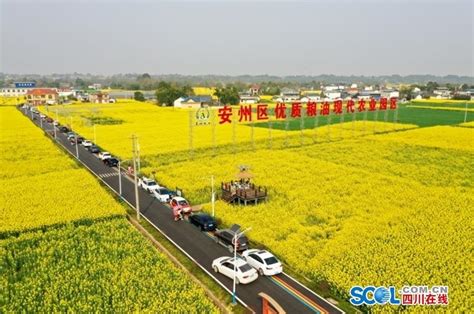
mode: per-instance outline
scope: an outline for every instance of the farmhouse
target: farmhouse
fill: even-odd
[[[94,103],[109,103],[109,101],[110,99],[108,94],[107,93],[99,92],[94,92],[89,95],[89,102]]]
[[[439,87],[433,91],[433,94],[436,95],[436,98],[441,99],[448,99],[450,98],[452,93],[451,92],[447,87]]]
[[[174,107],[179,108],[199,108],[211,105],[212,101],[212,100],[211,96],[207,95],[198,95],[196,96],[180,97],[174,101]]]
[[[25,96],[30,89],[26,88],[2,88],[0,91],[0,96],[10,97],[14,97]]]
[[[58,101],[59,96],[56,90],[55,89],[45,88],[37,88],[29,90],[26,94],[28,104],[35,105],[56,104]]]
[[[253,84],[249,89],[248,91],[249,95],[254,96],[259,95],[260,91],[260,85],[256,84]]]
[[[300,95],[299,91],[292,89],[288,88],[284,88],[281,90],[280,99],[282,99],[278,101],[292,101],[299,100],[300,96]]]
[[[240,100],[240,103],[247,104],[255,104],[259,102],[260,100],[261,99],[257,96],[245,95],[241,95],[239,96]]]
[[[391,98],[399,98],[399,91],[391,89],[381,90],[381,97],[390,99]]]

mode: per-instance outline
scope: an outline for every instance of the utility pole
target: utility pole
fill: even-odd
[[[252,229],[250,227],[239,233],[234,233],[233,241],[234,249],[234,268],[233,281],[232,304],[236,306],[236,270],[237,248],[237,242],[240,237],[246,232]]]
[[[138,222],[140,219],[139,197],[138,189],[137,174],[137,137],[134,135],[132,135],[133,158],[133,160],[134,178],[135,190],[135,194],[137,217]]]
[[[122,197],[122,187],[121,170],[121,163],[119,159],[118,164],[118,168],[117,166],[118,170],[119,184],[119,196]]]
[[[136,145],[137,157],[137,161],[138,171],[139,173],[141,169],[140,152],[140,147],[139,142],[137,137],[136,140]]]
[[[214,183],[214,175],[211,175],[211,197],[212,211],[212,215],[214,218],[215,214],[215,200]]]

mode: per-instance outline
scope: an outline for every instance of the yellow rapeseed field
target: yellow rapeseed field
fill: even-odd
[[[96,179],[72,160],[65,156],[63,152],[53,145],[40,129],[36,127],[13,106],[0,106],[0,175],[0,210],[1,218],[0,232],[16,231],[28,228],[34,228],[81,219],[90,219],[114,215],[124,215],[124,209],[106,192],[102,189]]]
[[[474,108],[470,108],[452,107],[435,106],[431,106],[413,105],[408,105],[405,107],[412,108],[426,109],[435,110],[440,110],[457,111],[461,111],[465,112],[466,111],[470,112],[474,112]]]
[[[76,226],[69,224],[59,228],[54,228],[47,231],[25,232],[19,236],[0,240],[0,284],[2,288],[0,294],[0,312],[5,313],[46,313],[65,312],[88,313],[98,312],[105,313],[128,313],[132,312],[165,313],[174,312],[178,303],[181,311],[188,313],[218,313],[217,309],[205,295],[203,290],[194,283],[162,254],[158,252],[123,218],[117,218],[86,225]]]
[[[450,289],[450,308],[461,312],[469,309],[474,299],[466,293],[470,288],[466,279],[470,273],[470,262],[466,253],[474,249],[469,239],[474,236],[470,210],[474,203],[474,164],[473,129],[468,127],[440,126],[421,128],[415,126],[377,122],[349,121],[341,125],[325,126],[301,131],[272,130],[274,149],[268,149],[269,129],[254,128],[255,150],[249,149],[249,125],[235,124],[239,146],[232,148],[232,125],[217,126],[217,143],[223,146],[214,158],[205,152],[212,148],[212,126],[193,127],[193,144],[197,151],[193,160],[188,160],[189,123],[187,111],[132,102],[111,105],[73,105],[58,109],[61,121],[67,123],[69,115],[80,133],[92,139],[92,127],[85,122],[91,115],[116,120],[121,124],[96,125],[97,143],[124,158],[130,157],[130,134],[139,134],[144,174],[155,172],[159,182],[171,187],[179,186],[194,204],[204,203],[204,209],[210,211],[210,178],[213,174],[217,183],[234,179],[240,164],[249,165],[255,176],[255,183],[269,188],[269,201],[255,206],[233,206],[218,200],[215,212],[225,225],[238,223],[245,227],[253,226],[248,236],[259,245],[269,248],[294,270],[314,280],[325,280],[341,295],[346,296],[351,285],[402,285],[407,284],[448,285]],[[389,133],[372,135],[373,131]]]
[[[245,227],[254,227],[248,234],[251,239],[271,249],[291,267],[315,280],[325,279],[342,295],[346,295],[352,285],[391,285],[400,286],[410,283],[434,285],[448,285],[450,289],[450,308],[462,311],[468,310],[474,299],[464,292],[470,290],[467,278],[472,270],[467,253],[473,250],[471,239],[474,235],[471,213],[474,203],[474,130],[455,127],[436,127],[397,133],[377,135],[361,140],[349,140],[280,151],[260,150],[256,153],[226,154],[211,160],[202,159],[157,168],[158,176],[163,183],[184,188],[185,195],[198,202],[208,202],[210,197],[210,174],[215,175],[217,182],[233,180],[239,164],[250,165],[256,182],[269,188],[270,201],[254,206],[234,206],[218,201],[215,214],[226,224],[238,223]],[[211,210],[208,203],[204,210]]]
[[[136,312],[159,313],[176,311],[176,304],[180,304],[180,310],[187,313],[218,313],[217,307],[205,296],[204,291],[177,268],[162,254],[156,251],[124,218],[125,210],[99,184],[94,178],[61,151],[36,127],[14,107],[14,103],[2,102],[0,108],[0,284],[0,313],[26,312],[39,313],[70,312],[85,313],[97,312],[114,313]]]

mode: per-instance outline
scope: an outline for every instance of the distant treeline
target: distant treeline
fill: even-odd
[[[46,75],[28,74],[24,75],[0,73],[0,87],[9,87],[13,82],[22,81],[35,81],[37,86],[60,87],[72,86],[77,87],[85,87],[95,83],[99,83],[106,87],[131,90],[157,90],[160,81],[170,82],[182,86],[222,87],[229,84],[243,88],[249,84],[256,83],[270,87],[295,87],[308,88],[331,84],[349,84],[354,83],[363,85],[368,84],[417,84],[424,85],[431,81],[440,84],[463,84],[474,85],[474,77],[451,75],[444,76],[424,75],[414,75],[402,76],[398,75],[376,76],[348,76],[330,75],[306,76],[297,75],[293,76],[247,75],[232,76],[222,75],[191,75],[169,74],[164,75],[136,74],[99,75],[75,73],[69,74],[54,74]]]

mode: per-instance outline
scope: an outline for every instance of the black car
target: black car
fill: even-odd
[[[94,145],[90,145],[92,146],[88,146],[87,149],[89,152],[94,153],[99,153],[100,151],[98,147]]]
[[[235,235],[240,233],[240,226],[235,224],[229,229],[225,229],[216,231],[214,235],[215,235],[215,242],[223,244],[230,250],[228,251],[233,252],[234,248],[234,242],[233,240]],[[236,247],[237,251],[239,252],[247,250],[249,246],[249,242],[247,237],[245,235],[241,235],[237,240]]]
[[[200,214],[194,214],[189,217],[189,222],[194,225],[198,227],[200,227],[201,231],[215,231],[217,226],[217,223],[214,218],[207,214],[203,213],[198,213]]]
[[[63,126],[60,126],[59,128],[60,132],[65,133],[69,132],[70,131],[67,127]]]
[[[118,165],[119,161],[117,158],[111,157],[112,158],[108,158],[103,161],[104,163],[105,164],[109,166],[109,167],[113,167]]]

